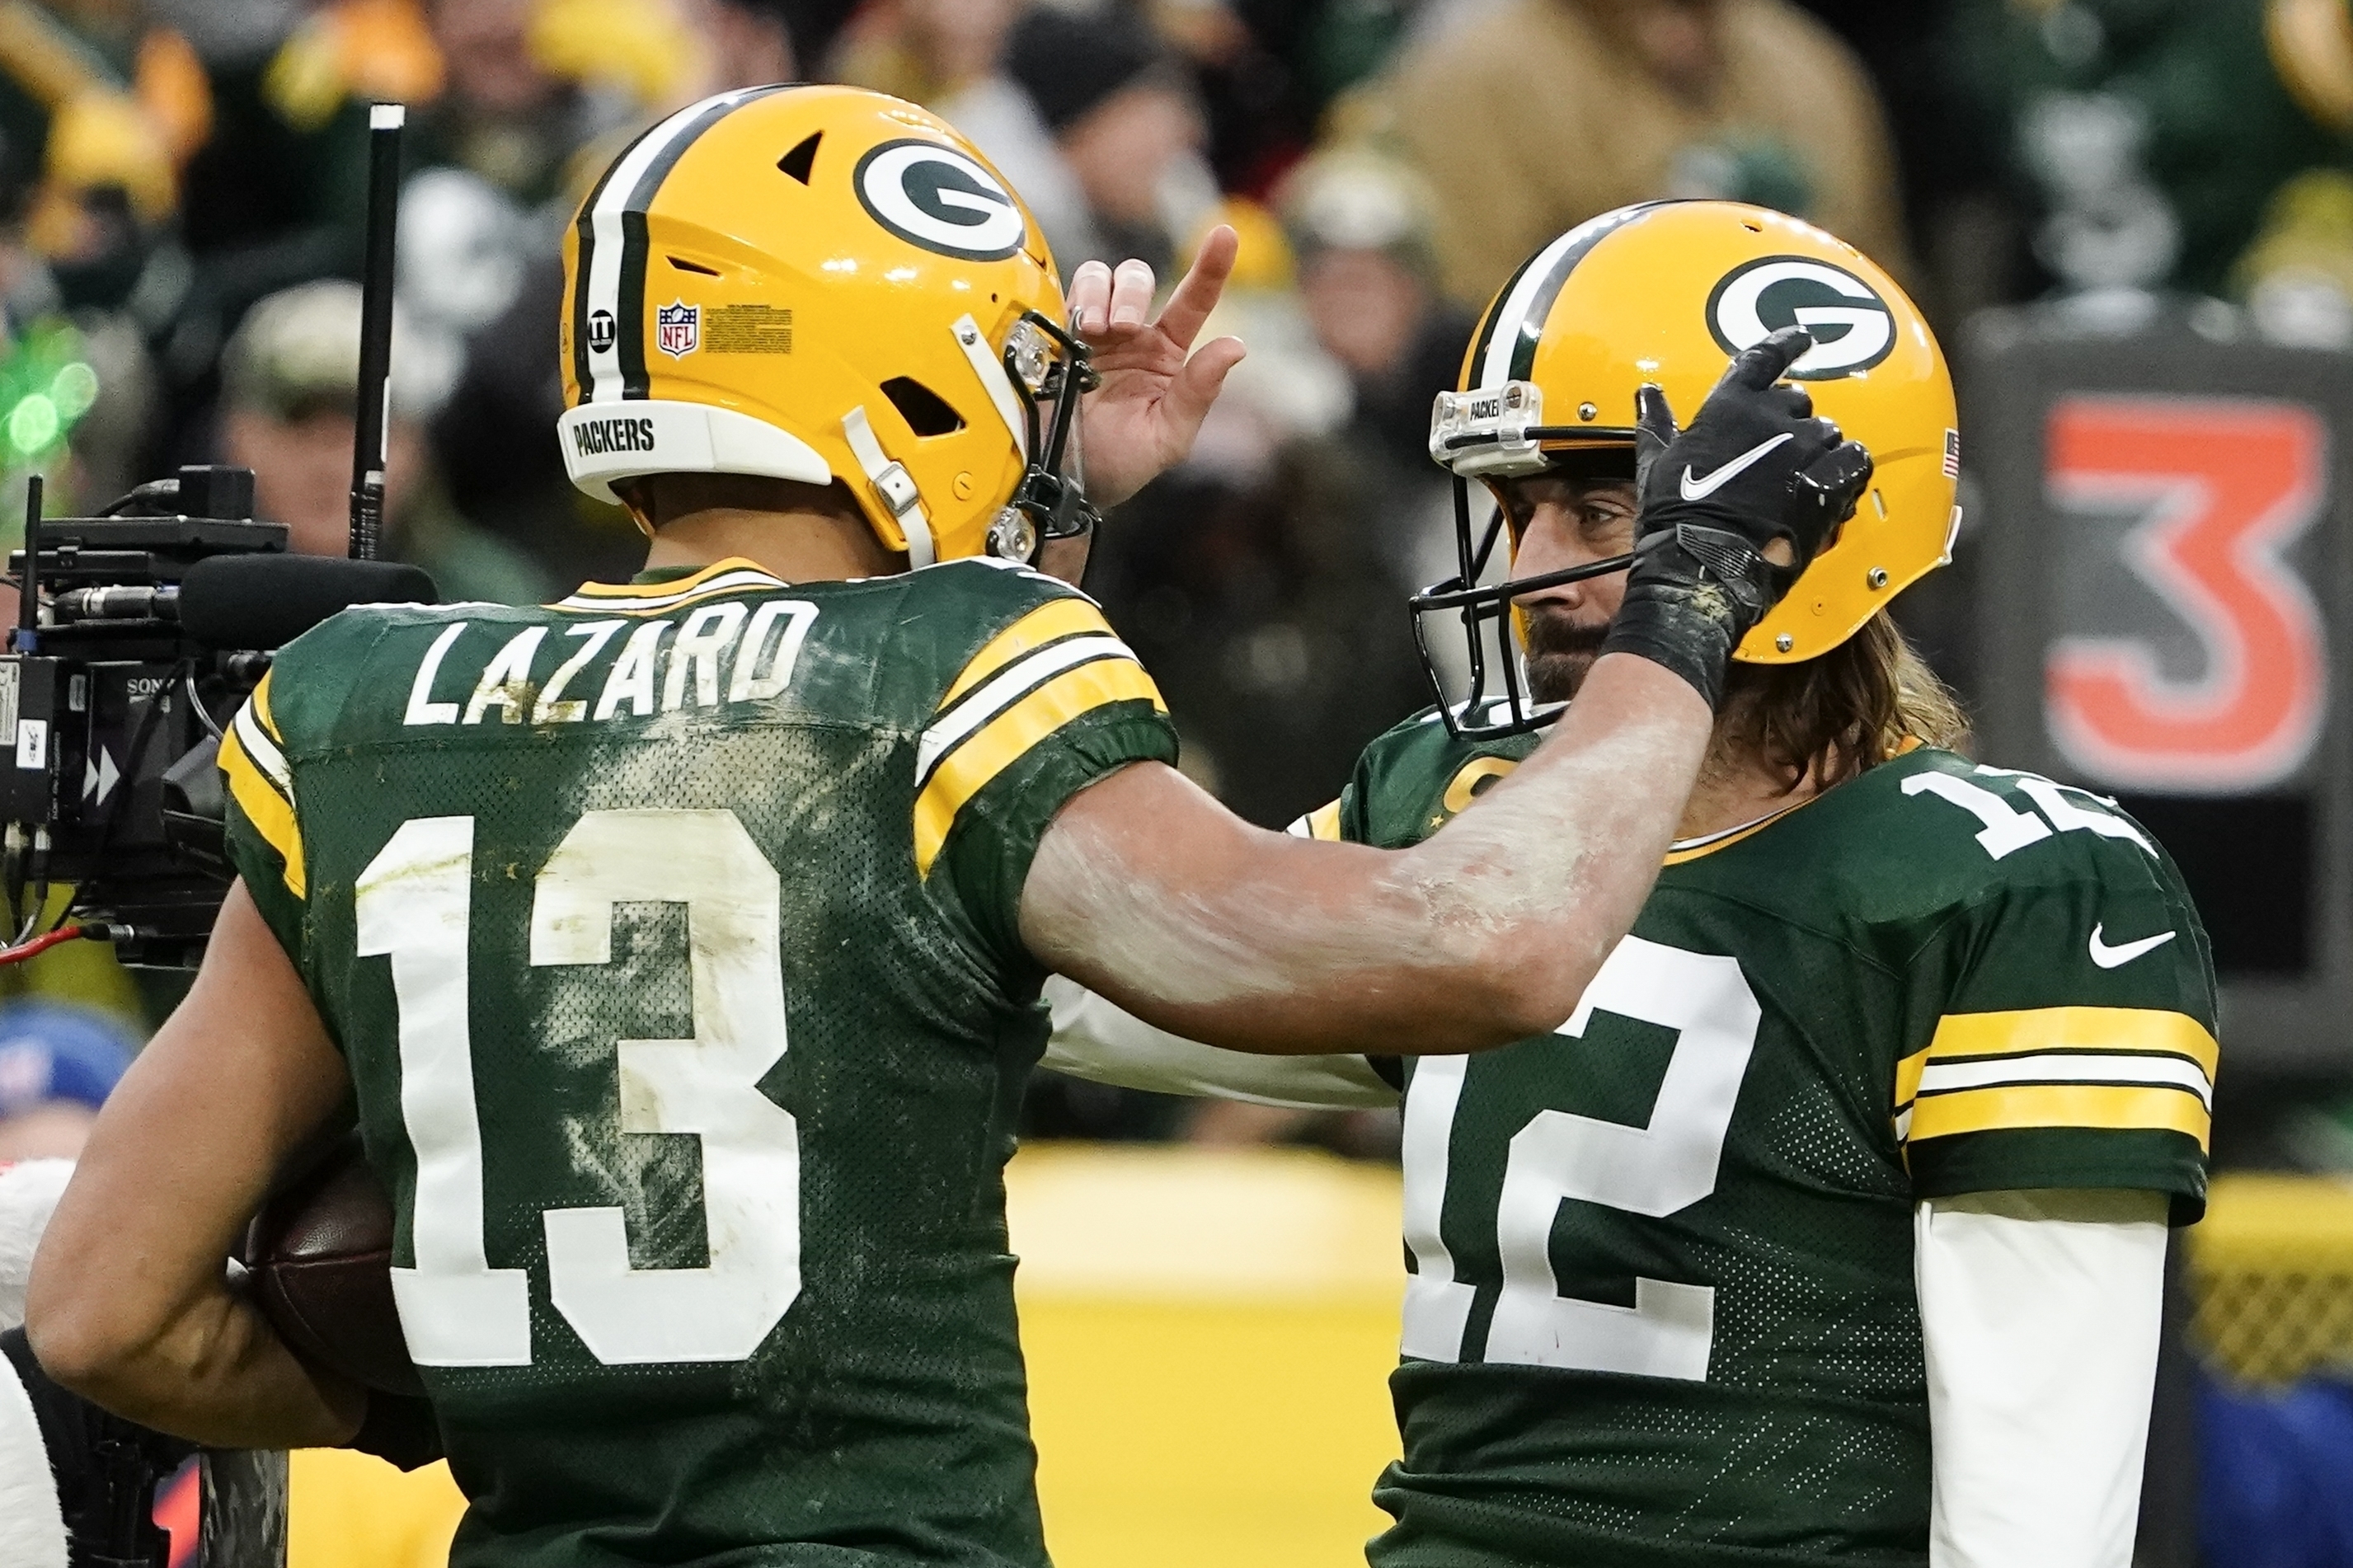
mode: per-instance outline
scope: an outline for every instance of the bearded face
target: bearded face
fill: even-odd
[[[1615,479],[1578,480],[1548,474],[1501,482],[1495,487],[1515,541],[1512,571],[1514,577],[1534,577],[1585,565],[1626,552],[1631,547],[1637,502],[1632,482]],[[1514,601],[1523,633],[1531,694],[1540,702],[1559,702],[1573,698],[1592,665],[1622,598],[1625,575],[1618,573],[1535,591]]]

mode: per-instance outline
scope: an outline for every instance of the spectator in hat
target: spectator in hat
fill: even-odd
[[[262,517],[287,524],[295,552],[333,556],[346,554],[361,317],[361,289],[348,281],[324,280],[285,290],[257,304],[231,339],[224,356],[220,441],[223,460],[256,470],[257,510]],[[413,332],[396,317],[386,473],[386,554],[422,566],[433,575],[444,599],[532,603],[545,599],[550,584],[522,552],[469,522],[447,501],[430,461],[424,428],[446,397],[457,373],[459,349],[440,337]]]
[[[1297,263],[1302,300],[1320,347],[1347,371],[1355,395],[1354,423],[1363,437],[1397,462],[1418,471],[1426,463],[1430,410],[1436,393],[1453,388],[1475,317],[1439,295],[1432,194],[1409,166],[1376,152],[1345,148],[1316,153],[1296,167],[1281,188],[1278,211]]]
[[[1177,252],[1213,218],[1220,195],[1202,153],[1207,132],[1190,82],[1145,23],[1123,6],[1113,5],[1078,15],[1046,6],[1035,6],[1015,21],[1007,43],[1006,74],[1028,94],[1085,205],[1093,235],[1057,245],[1056,259],[1066,270],[1090,257],[1112,262],[1130,256],[1144,258],[1163,277],[1173,277]],[[1018,173],[1008,172],[1025,194]]]
[[[117,1024],[100,1014],[54,1004],[19,1003],[0,1010],[0,1163],[49,1158],[71,1159],[78,1154],[99,1110],[132,1061],[132,1045]]]

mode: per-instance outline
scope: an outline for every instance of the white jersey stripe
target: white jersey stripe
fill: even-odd
[[[1099,659],[1122,658],[1139,663],[1126,645],[1114,637],[1085,634],[1054,643],[1014,662],[965,697],[952,710],[926,729],[919,741],[917,786],[920,791],[948,753],[956,746],[1043,682],[1069,668]]]
[[[291,796],[290,771],[280,751],[269,739],[248,703],[239,709],[233,721],[237,740],[249,758],[281,795]]]
[[[2211,1086],[2201,1067],[2185,1058],[2167,1056],[2137,1056],[2111,1053],[2052,1052],[1957,1063],[1932,1063],[1924,1070],[1918,1092],[1922,1095],[2024,1084],[2158,1085],[2185,1089],[2211,1106]]]

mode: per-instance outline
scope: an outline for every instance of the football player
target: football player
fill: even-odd
[[[1811,339],[1788,332],[1746,353],[1672,454],[1715,479],[1642,520],[1641,561],[1575,712],[1467,829],[1398,855],[1254,831],[1182,780],[1155,687],[1086,597],[1024,563],[1082,544],[1093,512],[1182,454],[1237,345],[1186,353],[1233,253],[1226,234],[1152,324],[1148,268],[1082,272],[1076,313],[1102,347],[1091,369],[1029,216],[965,142],[913,105],[849,89],[777,87],[687,108],[628,149],[588,195],[568,241],[562,448],[581,488],[624,500],[652,538],[648,574],[541,608],[373,606],[339,616],[284,650],[223,744],[238,880],[191,993],[109,1103],[40,1249],[28,1305],[32,1345],[55,1376],[131,1417],[199,1440],[259,1447],[345,1443],[380,1408],[343,1378],[302,1363],[221,1277],[245,1216],[349,1102],[397,1215],[393,1291],[468,1513],[453,1551],[459,1564],[1043,1563],[999,1180],[1026,1073],[1044,1044],[1043,973],[1077,975],[1164,1026],[1256,1050],[1362,1050],[1405,1033],[1434,1050],[1501,1045],[1564,1016],[1641,902],[1702,753],[1730,651],[1855,503],[1870,458],[1776,380]],[[1079,488],[1076,412],[1099,372],[1088,421],[1094,496]]]
[[[1638,511],[1708,489],[1722,475],[1660,454],[1677,405],[1776,322],[1805,321],[1820,341],[1792,370],[1822,412],[1871,446],[1878,471],[1855,518],[1739,648],[1701,779],[1642,915],[1558,1027],[1480,1058],[1430,1055],[1400,1031],[1388,1058],[1247,1058],[1170,1039],[1098,998],[1061,990],[1050,1065],[1134,1086],[1316,1106],[1403,1101],[1404,1230],[1410,1267],[1394,1394],[1404,1452],[1375,1493],[1397,1522],[1368,1549],[1376,1568],[1877,1564],[2126,1566],[2130,1561],[2158,1342],[2166,1227],[2199,1217],[2217,1043],[2209,945],[2175,867],[2149,835],[2104,798],[1957,754],[1963,719],[1885,616],[1893,596],[1948,557],[1959,447],[1948,373],[1925,321],[1887,275],[1853,249],[1788,216],[1728,203],[1672,203],[1613,212],[1547,245],[1497,297],[1431,429],[1431,453],[1457,475],[1463,576],[1420,599],[1424,626],[1468,627],[1478,700],[1411,719],[1368,747],[1342,797],[1293,832],[1389,847],[1441,841],[1484,815],[1472,804],[1524,763],[1550,704],[1584,700],[1623,595]],[[1488,488],[1513,550],[1510,582],[1474,588],[1496,531],[1473,532],[1467,489]],[[1478,639],[1493,622],[1515,625],[1525,666],[1496,665]]]

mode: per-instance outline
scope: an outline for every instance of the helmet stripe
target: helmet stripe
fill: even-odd
[[[1498,389],[1508,381],[1530,379],[1535,350],[1546,320],[1571,272],[1604,237],[1665,203],[1652,202],[1624,207],[1588,221],[1556,238],[1525,267],[1496,313],[1497,320],[1481,359],[1479,387]]]
[[[571,301],[572,321],[573,379],[584,402],[593,400],[593,380],[590,333],[589,279],[595,247],[593,215],[617,170],[618,159],[600,174],[581,208],[575,222],[576,246]]]
[[[584,401],[601,403],[649,397],[649,374],[644,357],[644,298],[648,246],[645,216],[660,185],[691,145],[711,126],[741,105],[782,89],[767,86],[720,94],[677,111],[638,138],[607,174],[581,216],[575,337]],[[599,334],[588,330],[600,310],[612,321],[609,332]]]
[[[1481,321],[1475,343],[1466,363],[1469,369],[1468,389],[1483,385],[1482,371],[1496,328],[1515,289],[1536,258],[1531,257],[1519,265],[1491,303]]]

